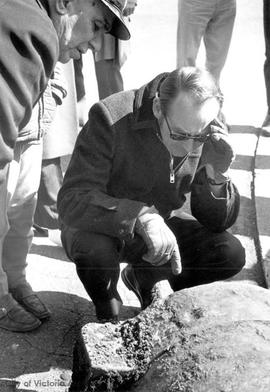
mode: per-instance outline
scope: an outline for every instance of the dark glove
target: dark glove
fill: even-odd
[[[166,224],[161,216],[156,213],[145,213],[137,218],[135,226],[135,230],[144,240],[148,249],[147,253],[142,258],[146,261],[157,266],[164,264],[170,261],[171,263],[172,272],[176,275],[180,273],[182,269],[181,264],[181,259],[177,242],[173,233]]]
[[[220,125],[222,124],[213,122],[213,124],[210,124],[210,134],[207,140],[204,145],[200,165],[201,167],[205,166],[208,178],[212,179],[218,183],[221,182],[225,182],[228,178],[228,171],[234,159],[234,152],[232,146],[230,142],[230,138],[225,128]]]

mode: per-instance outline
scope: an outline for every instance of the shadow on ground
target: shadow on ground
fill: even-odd
[[[45,291],[38,293],[40,297],[48,306],[52,312],[51,319],[43,323],[40,328],[29,333],[17,333],[0,330],[1,351],[0,356],[0,378],[14,378],[26,373],[30,374],[35,373],[48,372],[51,368],[72,369],[72,352],[75,339],[82,325],[91,322],[96,322],[94,307],[91,302],[78,296],[61,292],[49,292]],[[121,314],[121,319],[125,319],[133,317],[137,314],[139,309],[123,306]]]
[[[66,254],[63,248],[59,246],[43,244],[38,245],[36,244],[32,244],[31,248],[29,253],[32,254],[37,254],[37,255],[56,259],[58,260],[71,262],[66,255]]]
[[[251,125],[245,124],[247,125],[240,125],[232,124],[234,125],[229,125],[229,133],[232,134],[239,134],[246,135],[250,134],[258,136],[260,132],[260,128],[255,127]]]

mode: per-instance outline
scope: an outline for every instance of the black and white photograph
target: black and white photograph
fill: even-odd
[[[0,392],[270,392],[270,0],[0,0]]]

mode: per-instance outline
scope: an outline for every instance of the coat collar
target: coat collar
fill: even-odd
[[[134,108],[133,112],[134,116],[134,120],[132,128],[135,130],[150,128],[155,129],[157,128],[157,121],[153,113],[152,107],[153,105],[153,100],[163,80],[167,77],[168,73],[162,73],[155,78],[149,83],[144,85],[135,92]]]

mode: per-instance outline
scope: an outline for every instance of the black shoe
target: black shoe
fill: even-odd
[[[116,298],[112,298],[112,299],[105,301],[95,301],[95,306],[97,319],[101,322],[103,323],[108,322],[114,322],[114,323],[118,322],[118,318],[122,302],[121,300]]]
[[[141,307],[142,311],[143,310],[151,304],[153,300],[152,290],[151,289],[147,289],[140,287],[138,280],[135,275],[135,271],[134,268],[130,265],[126,266],[121,273],[122,280],[129,290],[134,292],[134,293],[137,297],[140,303]]]
[[[24,307],[27,311],[31,313],[36,317],[41,320],[45,320],[49,318],[51,314],[47,307],[45,305],[40,299],[33,291],[31,287],[28,283],[24,283],[19,285],[14,288],[10,289],[11,294],[18,303]]]
[[[15,332],[28,332],[38,328],[41,324],[40,320],[32,314],[28,312],[14,300],[9,293],[0,299],[0,328],[10,331]]]

